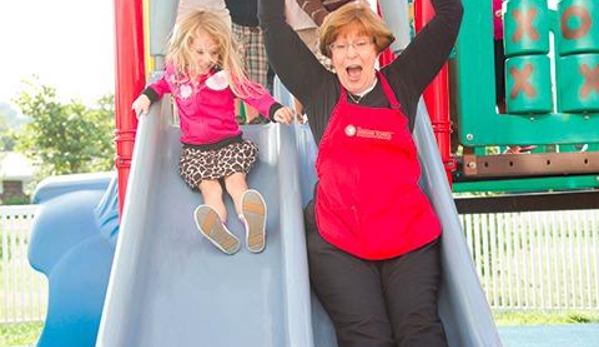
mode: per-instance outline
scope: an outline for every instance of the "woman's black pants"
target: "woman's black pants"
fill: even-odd
[[[314,291],[332,320],[335,327],[339,347],[442,347],[447,345],[443,327],[438,315],[438,290],[440,279],[440,257],[439,242],[435,241],[419,249],[395,258],[379,261],[370,261],[361,259],[347,253],[330,244],[321,237],[314,222],[313,209],[306,210],[307,242],[311,284]]]

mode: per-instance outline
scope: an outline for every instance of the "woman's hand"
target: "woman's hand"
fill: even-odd
[[[273,117],[273,118],[276,122],[285,124],[289,124],[293,121],[294,117],[294,112],[288,107],[282,107],[276,111]]]
[[[141,94],[132,104],[132,108],[135,112],[138,119],[141,115],[146,114],[149,112],[149,108],[151,104],[150,100],[145,94]]]

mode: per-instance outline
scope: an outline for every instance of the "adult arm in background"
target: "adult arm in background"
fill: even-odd
[[[417,99],[440,70],[448,58],[457,38],[461,22],[463,11],[461,0],[430,0],[436,12],[434,17],[416,36],[401,54],[390,64],[383,69],[383,73],[387,76],[392,86],[402,89],[413,98]]]
[[[284,12],[285,0],[259,0],[259,17],[265,40],[265,44],[269,61],[275,72],[290,92],[304,104],[308,103],[323,84],[337,77],[324,68],[307,46],[303,42],[291,27],[286,23]]]
[[[301,9],[308,14],[315,23],[320,27],[323,23],[324,19],[329,12],[323,5],[321,0],[296,0]]]
[[[228,26],[231,27],[231,17],[229,11],[226,6],[224,0],[180,0],[177,13],[177,21],[183,16],[195,10],[201,9],[205,9],[212,12],[216,14],[227,22]]]

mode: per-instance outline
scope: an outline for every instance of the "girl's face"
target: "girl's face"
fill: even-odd
[[[358,94],[368,89],[374,83],[375,77],[375,65],[378,54],[372,37],[367,35],[361,34],[358,28],[349,28],[339,34],[335,41],[330,45],[333,66],[342,85],[352,94]]]
[[[207,73],[218,63],[220,54],[218,45],[216,43],[210,36],[204,33],[200,32],[194,38],[190,48],[200,68],[200,73],[203,74]]]

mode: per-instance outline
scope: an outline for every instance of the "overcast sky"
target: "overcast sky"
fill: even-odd
[[[20,80],[35,74],[46,84],[56,87],[60,97],[66,99],[77,98],[87,101],[92,101],[105,94],[114,92],[114,27],[113,0],[0,0],[0,102],[12,99],[21,88]]]

